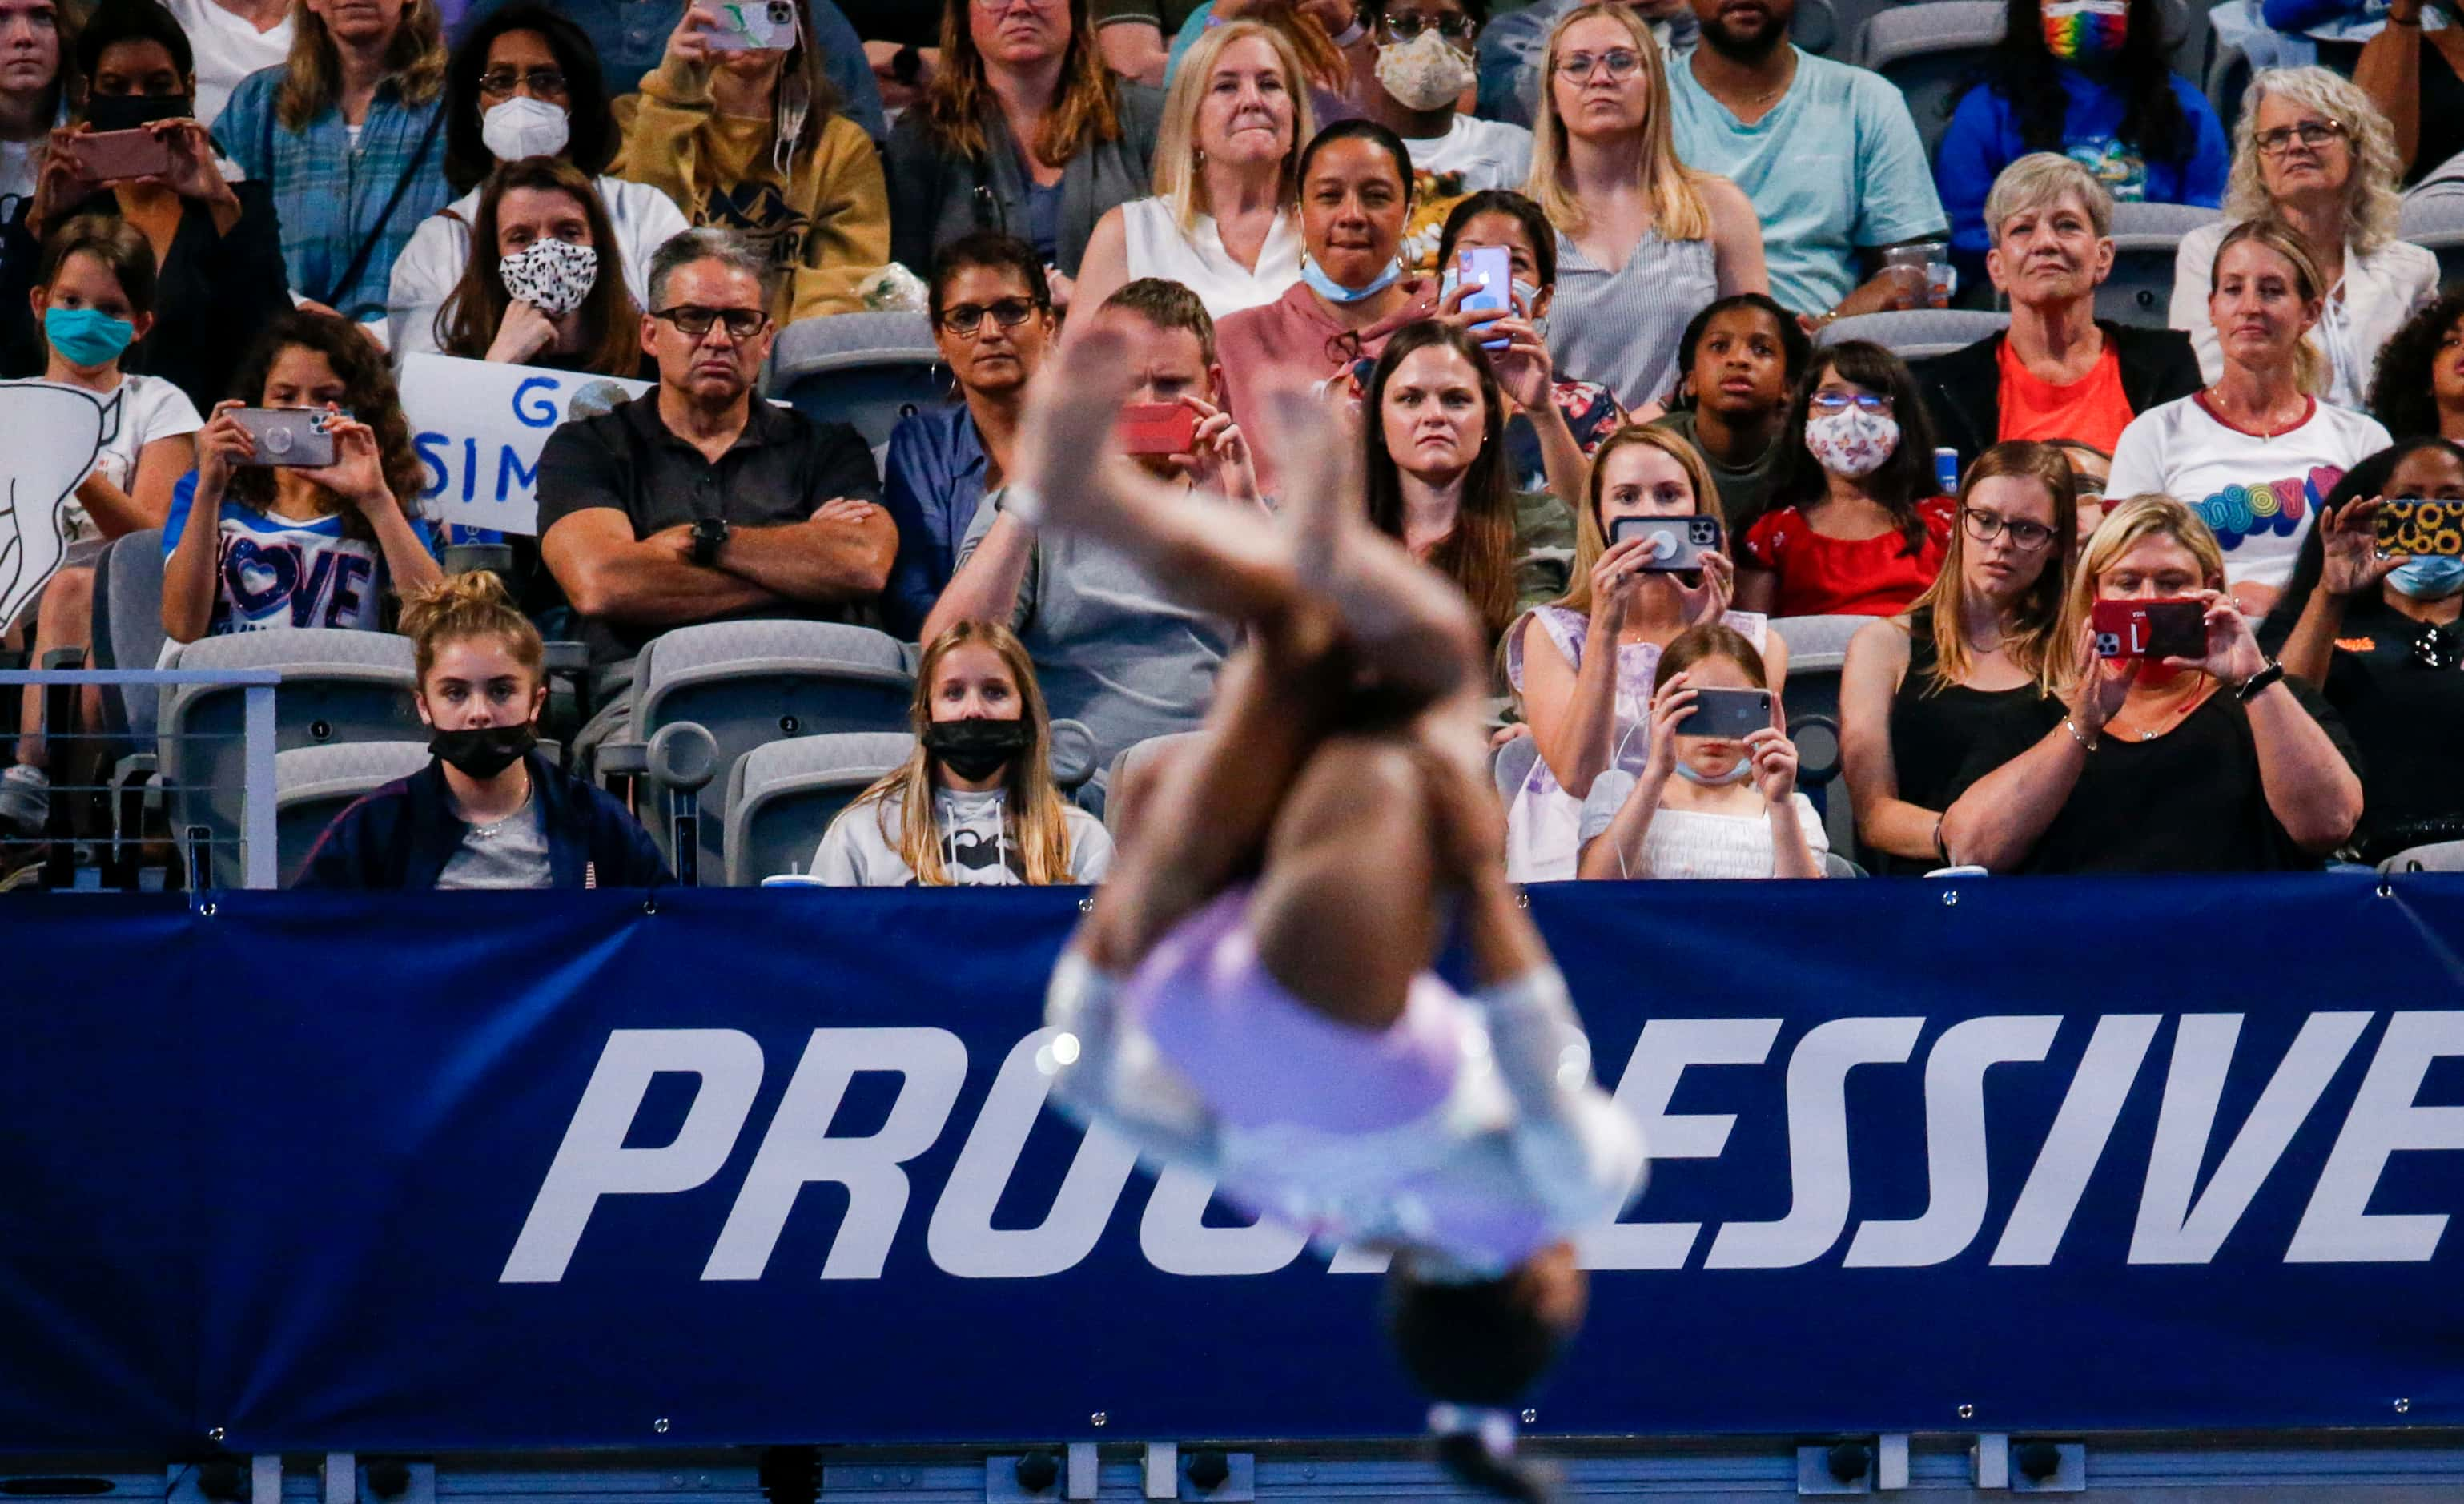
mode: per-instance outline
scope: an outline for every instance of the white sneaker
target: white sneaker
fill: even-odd
[[[45,771],[17,763],[0,772],[0,826],[7,826],[28,834],[39,833],[46,828],[50,804],[50,785]]]

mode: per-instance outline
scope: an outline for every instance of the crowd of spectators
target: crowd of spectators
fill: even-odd
[[[840,885],[1099,881],[1111,857],[1102,815],[1119,755],[1199,723],[1234,634],[1097,541],[1038,529],[1038,499],[1011,483],[1029,390],[1064,341],[1099,326],[1124,342],[1138,406],[1181,427],[1128,458],[1198,507],[1273,512],[1289,477],[1323,472],[1273,443],[1273,398],[1303,387],[1347,416],[1368,519],[1464,591],[1495,648],[1494,721],[1515,877],[1818,876],[1828,872],[2264,870],[2317,866],[2464,833],[2464,562],[2407,518],[2464,514],[2464,287],[2441,295],[2437,257],[2400,233],[2407,198],[2464,188],[2464,42],[2418,1],[2271,0],[2236,40],[2259,66],[2229,122],[2183,77],[2157,0],[2010,0],[2000,41],[1928,139],[1889,79],[1798,45],[1793,0],[922,0],[904,7],[680,0],[0,0],[0,385],[75,387],[108,413],[100,453],[57,514],[61,561],[6,645],[37,656],[93,642],[98,559],[114,540],[159,527],[165,650],[228,633],[321,626],[412,636],[435,763],[338,822],[308,874],[333,886],[513,886],[656,880],[666,869],[595,780],[598,749],[628,737],[637,657],[677,627],[779,618],[851,624],[915,645],[914,753],[832,824],[809,874]],[[400,398],[405,363],[436,356],[648,384],[549,434],[536,466],[537,522],[498,579],[448,574],[434,476]],[[881,435],[770,398],[763,382],[788,326],[888,308],[921,314],[949,390]],[[2165,328],[2098,316],[2121,203],[2214,210],[2180,236]],[[29,690],[0,779],[0,839],[56,834],[50,791],[77,730]],[[1837,695],[1837,770],[1802,768],[1787,706],[1793,624],[1827,616]],[[1903,360],[1881,315],[1942,305],[1959,286],[2008,320],[1965,348]],[[553,758],[534,743],[545,689],[541,629],[585,645],[590,719]],[[2115,607],[2193,602],[2200,631],[2150,656],[2116,652]],[[327,464],[285,462],[263,409],[315,409]],[[1055,786],[1056,721],[1091,738],[1092,777]],[[1688,719],[1762,694],[1771,723],[1697,735]]]

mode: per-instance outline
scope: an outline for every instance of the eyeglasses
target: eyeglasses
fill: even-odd
[[[1410,42],[1431,29],[1449,40],[1471,42],[1480,31],[1480,23],[1468,14],[1434,15],[1406,11],[1382,15],[1381,24],[1388,35],[1399,41]]]
[[[939,322],[943,330],[955,337],[974,339],[979,331],[982,320],[988,315],[1000,328],[1008,329],[1019,327],[1040,311],[1043,305],[1028,298],[1012,296],[986,305],[961,304],[943,310]]]
[[[566,75],[554,68],[540,67],[527,70],[500,69],[484,74],[478,80],[478,87],[483,94],[495,97],[508,97],[525,83],[534,96],[563,96],[567,90]]]
[[[2296,141],[2304,147],[2315,150],[2344,135],[2347,128],[2343,122],[2328,119],[2302,122],[2296,126],[2278,127],[2257,133],[2255,140],[2259,152],[2271,156],[2281,155],[2288,151]]]
[[[1557,59],[1556,72],[1561,77],[1572,80],[1588,79],[1597,66],[1605,65],[1608,76],[1615,82],[1634,77],[1643,63],[1640,55],[1633,49],[1615,49],[1599,54],[1577,52],[1568,54]]]
[[[1825,415],[1836,415],[1844,411],[1852,405],[1868,413],[1888,414],[1894,411],[1895,404],[1893,397],[1887,393],[1862,391],[1850,393],[1825,391],[1815,393],[1808,400],[1811,412]]]
[[[693,305],[680,305],[653,313],[653,317],[669,322],[684,335],[698,340],[706,337],[715,325],[723,325],[731,337],[739,342],[748,340],[760,332],[769,322],[769,315],[762,310],[738,308],[715,309]]]
[[[2046,546],[2055,535],[2054,529],[2029,520],[2006,519],[1992,512],[1972,507],[1963,509],[1962,515],[1968,536],[1980,542],[1989,542],[2007,530],[2013,545],[2022,552],[2035,552]]]

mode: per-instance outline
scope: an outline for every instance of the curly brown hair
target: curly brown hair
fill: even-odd
[[[2395,440],[2441,433],[2443,428],[2432,386],[2432,367],[2448,336],[2464,318],[2464,287],[2458,287],[2415,312],[2387,342],[2378,356],[2368,397],[2368,409]]]
[[[233,396],[252,406],[262,405],[268,376],[283,352],[296,346],[322,355],[344,386],[341,407],[374,431],[387,487],[407,516],[417,519],[426,472],[416,453],[387,359],[354,324],[332,315],[297,308],[273,320],[252,348],[233,383]],[[275,502],[275,470],[245,466],[232,474],[226,495],[262,513]],[[344,535],[373,540],[373,529],[354,507],[339,509]]]

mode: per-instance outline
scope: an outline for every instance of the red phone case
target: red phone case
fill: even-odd
[[[2168,657],[2199,657],[2205,655],[2205,607],[2197,601],[2160,600],[2152,601],[2099,601],[2092,605],[2091,619],[2097,655],[2110,659],[2163,659]]]
[[[77,140],[76,156],[89,177],[96,182],[121,181],[167,172],[172,165],[170,149],[148,130],[139,129],[87,135]]]
[[[1198,418],[1195,410],[1179,403],[1157,404],[1131,404],[1122,408],[1116,420],[1116,433],[1125,452],[1133,455],[1165,455],[1191,453]]]

